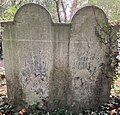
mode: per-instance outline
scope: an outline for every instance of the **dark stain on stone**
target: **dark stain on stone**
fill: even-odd
[[[11,88],[13,93],[12,94],[13,99],[11,100],[14,100],[13,103],[18,106],[22,106],[26,103],[24,101],[25,97],[25,93],[24,95],[22,87],[20,84],[18,78],[19,80],[19,76],[15,75],[19,73],[16,73],[18,72],[14,73],[14,79],[13,83],[15,83],[14,87]],[[13,85],[12,84],[12,86],[13,86]],[[16,91],[16,89],[17,89],[17,90]]]
[[[79,77],[75,77],[75,80],[79,80],[81,78]]]
[[[69,104],[72,99],[71,98],[72,94],[71,96],[72,90],[71,92],[72,86],[71,87],[72,83],[70,82],[72,82],[70,74],[70,72],[64,68],[55,68],[51,73],[49,84],[49,94],[50,108],[54,109],[58,107],[65,108],[69,107]]]
[[[99,72],[98,76],[96,76],[97,78],[95,82],[95,85],[93,91],[94,89],[94,103],[93,101],[94,105],[93,107],[95,107],[92,109],[96,109],[104,103],[108,101],[109,99],[109,95],[107,97],[106,94],[107,91],[107,94],[110,94],[110,92],[111,86],[110,88],[112,81],[112,80],[106,77],[105,77],[108,73],[105,72],[105,64],[103,63],[100,65]],[[103,97],[105,98],[102,98]],[[96,103],[97,102],[99,103]]]

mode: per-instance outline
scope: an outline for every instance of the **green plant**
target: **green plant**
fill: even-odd
[[[0,18],[0,20],[12,20],[15,14],[19,7],[18,5],[14,5],[12,6],[8,9],[4,10],[5,11],[1,14],[3,14]]]

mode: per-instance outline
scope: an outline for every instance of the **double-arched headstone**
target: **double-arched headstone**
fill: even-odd
[[[35,4],[31,3],[25,5],[18,10],[14,18],[14,22],[5,22],[1,24],[4,26],[4,33],[3,44],[5,64],[7,84],[8,88],[8,97],[16,103],[19,104],[22,102],[26,102],[30,105],[35,104],[39,102],[41,108],[51,110],[58,107],[66,108],[78,112],[83,109],[96,109],[102,104],[108,100],[110,93],[112,79],[111,77],[112,73],[110,64],[111,64],[109,55],[111,51],[109,32],[107,35],[108,24],[106,16],[102,10],[97,7],[93,6],[87,6],[79,10],[74,16],[71,23],[67,24],[57,23],[53,23],[50,14],[42,6]]]

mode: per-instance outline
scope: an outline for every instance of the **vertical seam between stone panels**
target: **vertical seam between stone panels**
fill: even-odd
[[[53,42],[53,70],[55,67],[55,52],[56,44],[57,43]],[[56,41],[56,33],[55,32],[56,26],[57,25],[53,24],[53,40]]]
[[[71,33],[70,35],[71,31],[71,22],[69,26],[70,29],[69,30],[68,43],[68,58],[67,56],[68,60],[68,65],[67,65],[70,71],[69,64],[70,52],[70,43]]]
[[[67,55],[68,57],[67,58],[68,58],[68,64],[67,64],[67,68],[69,69],[67,70],[69,74],[68,74],[68,77],[69,77],[70,81],[69,81],[69,87],[70,89],[69,90],[71,90],[73,88],[71,86],[72,85],[71,71],[70,71],[70,63],[69,62],[70,62],[70,39],[71,39],[71,25],[73,25],[71,23],[69,24],[69,35],[68,35],[68,54]],[[67,109],[69,109],[69,100],[68,99],[66,100],[68,108]],[[72,94],[70,93],[71,96],[72,97]],[[67,95],[67,97],[69,96]],[[73,99],[71,98],[71,99]],[[71,91],[70,92],[71,92]]]
[[[10,36],[10,45],[12,52],[13,55],[13,46],[11,33],[12,29],[11,29],[11,25],[8,26],[8,27],[10,30],[9,29],[10,34],[9,32]],[[15,97],[15,93],[14,95],[15,91],[13,89],[12,94],[12,99],[16,98]],[[13,67],[13,57],[11,63],[12,67]],[[14,73],[14,72],[13,68],[12,69],[12,73]],[[14,76],[13,75],[13,77],[14,77]],[[13,87],[12,86],[12,88],[13,88]]]

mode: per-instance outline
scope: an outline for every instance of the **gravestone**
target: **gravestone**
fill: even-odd
[[[110,92],[110,88],[112,80],[110,75],[112,75],[108,69],[109,68],[111,68],[109,62],[109,58],[111,58],[106,56],[111,54],[109,54],[109,52],[108,48],[110,44],[108,44],[104,43],[109,41],[108,36],[103,32],[107,30],[102,31],[99,29],[103,29],[106,25],[108,26],[107,18],[101,9],[94,7],[85,7],[81,9],[74,15],[74,16],[72,20],[71,32],[70,36],[69,57],[69,65],[72,78],[73,98],[74,106],[74,110],[85,109],[83,108],[90,109],[91,106],[97,107],[99,106],[108,99]],[[96,35],[96,31],[102,32],[101,33],[101,38]],[[101,41],[102,37],[105,41]]]
[[[43,109],[47,109],[52,110],[57,107],[73,110],[74,112],[78,112],[85,109],[97,109],[101,105],[108,100],[110,93],[113,72],[111,67],[112,61],[110,57],[112,54],[114,48],[111,49],[110,34],[105,32],[109,28],[106,16],[102,10],[97,7],[93,6],[87,6],[79,10],[74,16],[71,23],[67,24],[57,23],[53,23],[50,14],[42,6],[35,4],[31,3],[25,5],[18,10],[12,22],[3,22],[2,25],[4,27],[3,48],[5,63],[6,77],[8,89],[8,95],[9,99],[17,104],[20,104],[25,102],[29,105],[35,104],[39,103],[39,107]]]

